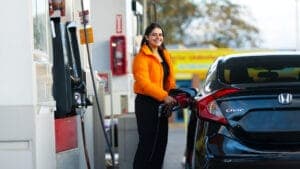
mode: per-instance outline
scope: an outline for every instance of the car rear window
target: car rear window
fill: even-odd
[[[252,57],[247,56],[228,58],[223,62],[220,74],[222,81],[229,84],[250,83],[269,83],[292,82],[300,82],[300,55],[283,55],[279,56],[278,55],[274,56],[250,56]]]

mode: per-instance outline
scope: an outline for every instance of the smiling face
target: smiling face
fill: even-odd
[[[148,39],[148,45],[153,49],[160,47],[162,45],[164,37],[163,38],[163,33],[161,29],[159,28],[154,28],[151,33],[147,36],[146,37],[147,41]]]

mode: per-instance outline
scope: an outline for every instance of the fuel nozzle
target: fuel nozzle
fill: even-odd
[[[173,97],[177,102],[175,105],[171,105],[161,104],[159,107],[159,112],[158,114],[160,118],[162,116],[169,117],[173,114],[171,113],[174,112],[180,109],[186,108],[193,104],[194,102],[194,98],[197,94],[197,90],[193,88],[179,88],[177,89],[172,89],[169,93],[169,95]]]
[[[186,108],[190,106],[193,102],[194,98],[197,94],[197,90],[194,88],[179,88],[175,89],[172,89],[169,93],[169,95],[173,97],[177,102],[178,106],[180,106],[182,108]]]
[[[174,98],[177,102],[177,106],[179,106],[181,108],[186,108],[190,105],[191,101],[190,95],[189,97],[188,94],[184,93],[179,93],[181,94],[178,94],[172,97],[174,97]]]

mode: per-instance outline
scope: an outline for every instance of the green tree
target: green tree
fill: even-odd
[[[208,4],[203,2],[196,4],[189,0],[148,0],[148,22],[157,21],[164,27],[166,34],[165,40],[167,44],[183,44],[189,47],[210,47],[225,48],[229,47],[234,48],[249,48],[258,47],[261,41],[259,38],[259,31],[251,22],[251,16],[249,13],[247,8],[238,4],[234,4],[228,0],[210,0]]]
[[[198,18],[200,13],[199,12],[196,5],[189,0],[147,0],[147,13],[148,23],[153,22],[158,22],[164,29],[166,36],[165,35],[165,40],[166,44],[175,44],[182,43],[182,40],[185,34],[185,31],[190,24],[194,19]],[[142,3],[142,0],[139,1]]]
[[[202,16],[194,21],[187,30],[184,39],[184,44],[192,46],[213,46],[219,48],[253,48],[258,47],[261,41],[259,37],[259,31],[251,22],[251,16],[246,7],[233,3],[228,0],[211,0],[211,3],[199,4],[199,10]]]

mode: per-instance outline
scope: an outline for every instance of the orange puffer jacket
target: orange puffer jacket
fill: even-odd
[[[174,71],[170,56],[170,55],[165,49],[164,51],[165,59],[170,68],[170,73],[163,88],[163,69],[162,65],[159,61],[153,54],[152,52],[147,45],[143,45],[140,51],[135,57],[133,63],[133,73],[135,81],[134,84],[134,92],[138,94],[141,94],[153,97],[154,98],[159,101],[163,101],[166,96],[168,96],[168,91],[171,89],[175,88],[175,84]]]

